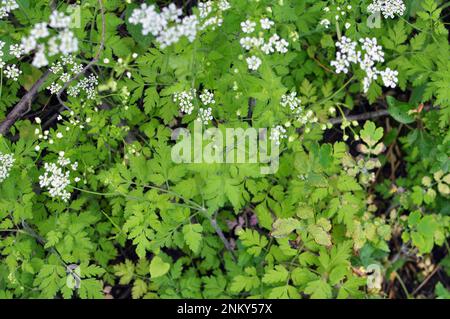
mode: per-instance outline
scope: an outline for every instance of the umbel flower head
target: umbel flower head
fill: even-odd
[[[155,5],[142,4],[140,8],[134,9],[129,19],[130,24],[142,25],[142,35],[152,34],[162,49],[178,42],[182,37],[186,37],[190,42],[194,41],[199,31],[211,26],[220,26],[224,20],[221,18],[222,12],[231,8],[227,0],[221,0],[217,2],[209,1],[199,4],[199,16],[193,15],[183,17],[183,11],[172,3],[158,12]]]
[[[402,0],[374,0],[373,3],[368,6],[367,9],[369,13],[376,13],[381,12],[379,13],[383,14],[384,18],[395,18],[395,14],[401,16],[405,13],[406,7]]]
[[[70,199],[70,194],[67,190],[67,187],[71,184],[70,175],[70,169],[76,171],[78,167],[78,163],[76,162],[72,164],[70,159],[66,158],[64,152],[60,152],[58,159],[56,163],[44,163],[44,169],[45,171],[43,175],[39,176],[40,187],[47,188],[50,196],[55,198],[59,198],[66,202]]]
[[[359,39],[361,50],[357,50],[358,42],[352,40],[344,36],[336,43],[337,50],[336,53],[336,59],[329,64],[335,67],[336,73],[349,73],[351,64],[359,64],[360,69],[364,71],[366,75],[363,80],[363,89],[364,93],[367,93],[372,82],[378,79],[379,74],[380,75],[385,86],[388,87],[395,88],[398,81],[398,72],[387,68],[383,71],[378,70],[377,63],[384,63],[384,54],[383,49],[377,42],[377,38],[363,38]]]
[[[19,6],[15,0],[0,0],[0,19],[7,17],[10,12],[18,8],[19,8]]]
[[[4,154],[0,152],[0,183],[4,181],[5,179],[9,177],[10,171],[13,166],[15,160],[12,154]]]
[[[35,55],[32,63],[37,69],[48,65],[48,58],[59,54],[68,55],[77,51],[78,51],[78,40],[70,29],[71,17],[57,11],[54,11],[49,18],[49,23],[44,22],[35,24],[28,37],[22,38],[21,46],[24,54],[28,54],[35,50]],[[52,31],[52,30],[56,31],[55,35]]]

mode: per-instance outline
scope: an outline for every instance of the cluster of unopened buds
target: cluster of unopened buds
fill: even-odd
[[[257,23],[251,20],[246,20],[241,23],[241,29],[245,36],[240,39],[240,44],[246,51],[250,51],[253,55],[246,58],[246,60],[249,70],[255,71],[258,70],[262,63],[261,58],[254,54],[261,52],[267,55],[278,53],[284,54],[288,52],[288,48],[289,44],[288,41],[282,38],[277,33],[273,34],[266,40],[265,34],[274,26],[274,22],[268,18],[263,18],[259,20],[259,28]],[[257,31],[258,36],[250,36]]]
[[[350,5],[346,5],[348,6],[335,6],[330,8],[328,6],[323,8],[324,14],[324,18],[320,21],[320,25],[328,29],[332,23],[338,23],[342,21],[343,25],[344,25],[345,29],[349,29],[351,27],[351,23],[347,21],[345,21],[345,17],[346,19],[348,13],[352,11],[353,7]]]
[[[365,93],[367,93],[372,82],[378,79],[378,76],[381,76],[383,82],[386,87],[396,88],[398,80],[398,72],[389,68],[382,71],[377,69],[376,64],[384,62],[384,53],[382,47],[377,42],[377,38],[361,38],[359,41],[361,50],[357,50],[358,42],[352,40],[344,36],[336,43],[337,50],[336,55],[336,59],[329,64],[335,67],[336,73],[348,73],[352,64],[357,64],[367,74],[363,80],[363,89]]]
[[[202,105],[198,110],[197,122],[198,121],[206,125],[213,120],[212,111],[212,105],[216,104],[214,93],[208,89],[204,89],[200,95],[199,93],[199,98]],[[191,90],[181,92],[174,94],[174,102],[178,104],[181,113],[191,115],[195,107],[194,104],[197,99],[197,89],[189,89]]]
[[[5,154],[1,152],[0,153],[0,183],[4,181],[5,179],[9,177],[10,171],[15,161],[14,156],[11,154]]]
[[[68,55],[77,51],[78,51],[78,40],[70,29],[72,18],[64,13],[56,11],[53,11],[48,22],[43,22],[35,24],[28,37],[23,37],[20,46],[20,52],[18,49],[16,57],[18,58],[24,54],[28,54],[35,50],[35,53],[32,65],[39,68],[49,65],[48,57],[52,57],[59,54],[64,55]]]
[[[70,199],[70,193],[66,188],[71,184],[70,173],[72,171],[76,171],[78,168],[78,163],[76,162],[72,163],[71,160],[65,157],[65,153],[62,151],[57,155],[59,155],[56,163],[44,163],[44,171],[43,175],[39,176],[39,183],[41,188],[46,188],[48,191],[50,196],[54,198],[58,198],[66,202]],[[80,181],[80,178],[76,177],[74,180],[76,183]]]
[[[304,125],[308,124],[317,123],[318,119],[312,110],[305,110],[301,105],[301,99],[297,97],[297,93],[295,91],[288,94],[282,95],[281,99],[280,104],[283,108],[289,107],[290,110],[298,122]]]
[[[158,12],[156,5],[141,4],[140,8],[134,9],[129,19],[130,24],[142,25],[142,34],[145,35],[151,34],[155,37],[161,48],[164,48],[178,42],[182,37],[186,37],[191,43],[196,39],[198,32],[210,26],[219,26],[223,23],[222,16],[222,12],[231,8],[227,0],[220,0],[218,1],[209,1],[199,4],[199,16],[194,14],[183,17],[183,10],[172,3]]]

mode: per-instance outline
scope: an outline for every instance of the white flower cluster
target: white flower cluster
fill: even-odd
[[[198,112],[197,121],[198,121],[206,125],[213,119],[212,112],[212,108],[207,106],[210,106],[216,104],[214,93],[208,89],[204,89],[200,95],[198,96],[203,107],[199,107]],[[174,94],[174,102],[179,104],[180,112],[189,115],[193,113],[194,107],[194,101],[197,96],[197,89],[192,89],[188,91],[184,91]]]
[[[212,108],[210,107],[206,108],[201,108],[199,109],[197,121],[198,121],[206,125],[211,121],[213,120],[212,112]]]
[[[66,202],[70,199],[70,194],[67,189],[71,182],[70,177],[70,170],[65,168],[70,167],[71,170],[76,171],[78,167],[78,162],[71,164],[71,159],[65,158],[65,152],[60,152],[58,159],[56,163],[45,163],[44,166],[45,171],[43,175],[39,176],[40,187],[47,188],[50,196],[55,198],[59,198]],[[79,182],[79,179],[74,180]]]
[[[15,0],[1,0],[0,3],[0,19],[2,19],[5,17],[7,17],[10,12],[18,8],[19,8],[19,6]]]
[[[183,17],[183,10],[172,3],[158,12],[155,5],[142,4],[140,8],[133,10],[132,14],[129,19],[130,24],[142,25],[142,35],[152,34],[156,39],[162,49],[178,42],[182,37],[186,37],[190,42],[194,41],[199,30],[203,30],[212,25],[221,25],[223,21],[221,17],[222,12],[230,8],[229,3],[225,0],[220,0],[217,4],[217,9],[213,6],[217,3],[210,1],[199,4],[199,17],[192,15]]]
[[[12,154],[4,154],[0,152],[0,183],[4,181],[5,179],[9,177],[10,171],[13,166],[15,160]]]
[[[215,104],[216,103],[214,97],[214,93],[206,89],[204,89],[202,93],[199,97],[200,97],[201,102],[205,105]]]
[[[22,71],[14,64],[10,65],[7,65],[3,72],[6,78],[10,79],[13,81],[18,81],[19,76],[22,74]]]
[[[297,97],[297,93],[295,91],[288,94],[282,95],[280,104],[281,104],[282,107],[286,107],[289,106],[289,107],[294,113],[298,113],[302,111],[301,104],[301,99]]]
[[[50,84],[50,85],[47,89],[53,94],[58,93],[63,87],[64,83],[70,81],[73,77],[82,72],[85,67],[81,64],[77,63],[72,55],[62,56],[61,60],[53,64],[50,69],[51,72],[56,75],[60,75],[59,80]],[[69,96],[76,97],[80,95],[80,93],[84,93],[88,99],[95,99],[97,95],[98,77],[92,74],[88,77],[84,78],[80,80],[74,85],[68,88],[67,92]]]
[[[318,122],[318,118],[317,118],[312,110],[305,111],[301,105],[301,99],[297,97],[297,93],[295,91],[288,94],[282,95],[280,103],[281,107],[289,107],[292,112],[300,123],[304,125],[311,123],[315,123]]]
[[[195,97],[196,93],[196,89],[192,89],[188,91],[184,91],[177,93],[175,93],[174,96],[173,101],[178,104],[181,112],[190,115],[192,112],[194,108],[193,101]]]
[[[274,141],[276,145],[280,145],[281,144],[281,140],[287,138],[287,133],[286,129],[282,126],[281,125],[277,125],[271,129],[270,137],[270,140]]]
[[[396,14],[397,15],[401,16],[405,13],[406,7],[402,0],[374,0],[374,2],[370,4],[367,8],[368,12],[373,14],[376,13],[381,13],[384,17],[385,19],[390,18],[394,19]]]
[[[361,38],[359,41],[361,46],[361,50],[357,50],[358,43],[344,36],[336,44],[337,50],[336,55],[336,59],[330,63],[336,69],[336,73],[343,73],[347,74],[351,65],[354,64],[359,64],[360,68],[367,74],[363,80],[363,89],[366,94],[373,80],[376,80],[380,74],[384,84],[387,87],[395,88],[398,81],[398,72],[388,68],[383,71],[377,70],[376,63],[384,63],[384,53],[382,47],[377,42],[377,38]]]
[[[28,54],[35,50],[36,52],[32,64],[38,68],[43,67],[49,64],[46,53],[51,57],[58,54],[67,55],[78,51],[78,40],[70,29],[71,17],[57,11],[55,11],[51,14],[49,23],[44,22],[35,24],[28,37],[22,38],[21,46],[24,54]],[[49,27],[57,31],[55,36],[51,34]],[[42,39],[48,39],[48,42],[38,42]]]
[[[0,69],[3,69],[5,65],[4,60],[3,62],[3,58],[4,54],[2,50],[5,44],[3,41],[0,41]]]
[[[5,45],[4,41],[0,41],[0,72],[3,71],[3,73],[7,79],[11,79],[13,81],[17,81],[19,77],[22,72],[15,64],[10,65],[6,65],[3,60],[3,58],[4,54],[2,50]]]
[[[259,37],[251,36],[249,35],[257,30],[257,23],[250,20],[241,22],[241,28],[242,32],[248,35],[240,39],[240,44],[245,50],[249,51],[253,49],[268,55],[272,54],[276,52],[284,54],[288,52],[289,43],[277,34],[273,34],[266,40],[263,32],[259,32]],[[255,55],[245,58],[249,69],[255,71],[259,68],[262,62],[260,58]],[[263,18],[259,20],[261,29],[262,30],[270,30],[274,23],[274,22],[267,18]]]

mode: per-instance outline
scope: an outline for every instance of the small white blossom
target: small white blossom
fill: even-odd
[[[255,71],[259,68],[262,62],[261,59],[255,56],[251,56],[252,57],[248,57],[246,60],[249,69]]]
[[[246,21],[241,22],[241,28],[244,33],[251,33],[255,31],[256,23],[250,20],[246,20]]]
[[[261,28],[265,30],[269,30],[274,24],[274,22],[267,18],[264,18],[260,20]]]
[[[0,152],[0,183],[4,181],[5,179],[9,177],[10,171],[15,161],[14,156],[11,154],[4,154]]]
[[[397,79],[398,73],[398,71],[392,70],[390,68],[386,68],[385,70],[380,72],[384,85],[387,87],[395,88],[398,82],[398,77]]]
[[[22,72],[16,65],[12,64],[13,65],[7,65],[3,72],[6,78],[10,79],[13,81],[17,81]]]
[[[380,12],[383,14],[384,18],[395,18],[395,15],[403,16],[406,9],[406,7],[402,0],[375,0],[367,7],[367,11],[372,14]]]
[[[194,108],[193,101],[195,97],[196,91],[195,89],[191,89],[190,91],[183,91],[175,94],[173,99],[175,103],[178,103],[181,112],[187,114],[191,114]]]
[[[214,93],[206,89],[204,89],[202,93],[199,97],[200,97],[200,99],[205,106],[211,104],[215,104]]]
[[[324,26],[325,28],[329,28],[330,24],[331,24],[329,20],[327,19],[323,19],[320,21],[320,25]]]
[[[24,53],[24,50],[21,44],[12,44],[14,45],[10,45],[10,53],[13,57],[14,56],[19,59]]]
[[[199,109],[197,121],[198,121],[206,125],[212,120],[213,120],[212,112],[212,108],[208,107],[210,108],[201,108]]]
[[[270,138],[270,140],[274,141],[276,145],[280,145],[281,144],[281,140],[287,138],[286,130],[283,126],[279,125],[274,127],[271,129]]]

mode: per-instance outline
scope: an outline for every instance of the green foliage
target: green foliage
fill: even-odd
[[[223,25],[201,30],[191,42],[185,37],[164,49],[151,34],[143,36],[141,27],[128,21],[137,5],[117,0],[109,1],[87,0],[81,2],[80,26],[74,30],[80,46],[74,58],[79,63],[94,62],[86,73],[99,75],[98,95],[93,100],[61,94],[64,105],[46,89],[56,78],[49,77],[8,133],[0,137],[0,155],[11,154],[15,160],[5,179],[0,174],[0,298],[106,298],[112,286],[128,286],[131,298],[371,298],[388,297],[382,286],[368,287],[370,265],[382,266],[381,282],[387,282],[407,264],[414,268],[427,257],[449,276],[448,257],[450,226],[450,70],[448,32],[444,23],[445,2],[436,0],[409,1],[406,16],[382,20],[381,28],[368,28],[366,7],[371,1],[337,1],[293,0],[229,1],[232,8],[222,13]],[[193,132],[201,100],[195,97],[193,114],[183,114],[173,95],[190,89],[214,91],[213,120],[201,126],[226,132],[228,128],[271,128],[281,125],[287,131],[280,141],[279,168],[272,174],[261,173],[262,163],[176,163],[172,158],[173,130],[182,127]],[[0,123],[47,69],[32,66],[33,52],[18,59],[9,53],[9,44],[22,42],[36,23],[49,20],[50,10],[49,0],[25,1],[0,22],[0,41],[6,42],[4,62],[18,65],[22,73],[16,82],[0,74]],[[398,71],[398,88],[383,88],[373,81],[366,95],[362,91],[363,71],[354,68],[348,74],[336,73],[330,63],[335,59],[335,42],[344,35],[352,39],[376,37],[383,48],[386,65]],[[258,22],[267,17],[275,23],[270,31],[289,41],[288,52],[266,55],[254,48],[246,52],[238,42],[244,35],[239,24],[247,19]],[[48,163],[58,163],[62,152],[71,162],[61,174],[70,173],[69,198],[65,201],[40,184]],[[299,114],[280,104],[283,95],[295,92],[301,101]],[[449,283],[439,282],[426,297],[449,298]],[[263,60],[258,70],[250,71],[245,59],[252,54]],[[336,24],[336,6],[344,7],[353,6]],[[419,286],[425,277],[419,269],[409,285]],[[184,12],[198,12],[193,0]],[[320,22],[325,18],[333,20],[329,30]],[[58,62],[62,56],[51,56],[49,63]],[[68,4],[61,2],[59,8],[65,11]],[[393,289],[403,296],[402,287]]]

